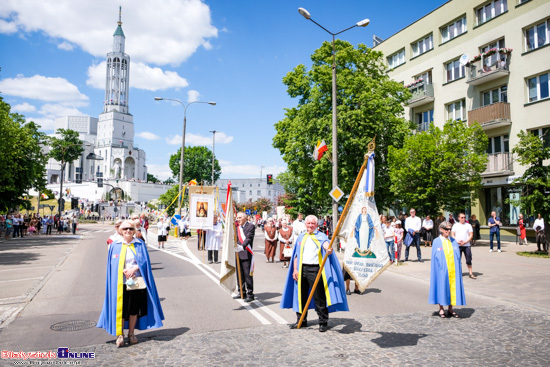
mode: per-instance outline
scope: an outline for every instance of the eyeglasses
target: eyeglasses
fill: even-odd
[[[459,219],[465,219],[465,216],[460,216]]]
[[[452,229],[450,228],[442,227],[441,229],[449,231]]]
[[[127,227],[125,228],[121,228],[122,231],[128,231],[126,230],[134,231],[135,229],[136,228]]]

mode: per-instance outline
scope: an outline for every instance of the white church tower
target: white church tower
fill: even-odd
[[[119,8],[119,16],[118,25],[113,36],[113,50],[107,54],[105,94],[103,113],[99,115],[96,146],[94,150],[95,154],[103,158],[100,162],[99,171],[103,173],[103,178],[146,180],[147,173],[145,152],[134,146],[134,130],[133,117],[129,112],[129,95],[130,57],[125,52],[125,36],[122,29],[121,8]]]

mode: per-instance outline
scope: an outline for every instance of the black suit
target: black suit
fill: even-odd
[[[241,240],[238,233],[237,238],[237,243],[243,247],[244,251],[238,252],[240,267],[241,278],[245,284],[239,284],[239,274],[237,274],[237,278],[238,290],[240,294],[240,287],[242,286],[244,291],[248,297],[253,297],[253,278],[250,274],[252,258],[252,254],[245,248],[249,247],[252,251],[253,242],[255,233],[255,226],[251,223],[247,222],[243,227],[244,238],[241,243]],[[236,231],[238,232],[241,230],[237,226]]]

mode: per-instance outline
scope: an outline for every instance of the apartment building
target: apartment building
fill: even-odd
[[[519,140],[517,135],[522,129],[543,137],[546,146],[550,146],[550,108],[549,87],[550,65],[550,0],[451,0],[377,45],[373,48],[384,53],[391,78],[401,82],[411,90],[412,96],[405,108],[405,115],[417,124],[417,131],[426,130],[431,122],[440,127],[449,119],[461,119],[468,124],[479,123],[489,138],[489,160],[483,176],[483,189],[475,206],[466,209],[477,215],[480,222],[486,224],[492,210],[496,210],[512,235],[520,209],[507,203],[505,199],[517,199],[520,194],[519,188],[510,184],[524,173],[524,168],[514,161],[512,150]]]

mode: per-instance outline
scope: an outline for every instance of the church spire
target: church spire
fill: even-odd
[[[107,54],[107,74],[105,100],[104,112],[108,112],[114,110],[124,113],[129,113],[128,108],[129,74],[129,69],[130,57],[125,52],[125,36],[121,26],[122,25],[121,14],[121,5],[119,8],[119,16],[116,29],[113,35],[113,51]]]

